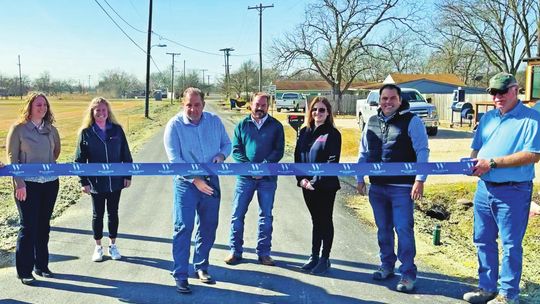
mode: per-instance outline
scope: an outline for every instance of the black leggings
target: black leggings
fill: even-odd
[[[322,244],[322,257],[329,257],[332,246],[334,234],[333,217],[333,208],[336,195],[336,191],[320,190],[310,190],[302,189],[305,202],[311,215],[313,225],[312,236],[312,256],[319,256]]]
[[[92,227],[95,240],[101,240],[103,236],[103,220],[105,209],[105,204],[107,207],[108,219],[108,223],[109,239],[116,239],[119,223],[118,211],[120,198],[121,190],[118,191],[102,193],[93,193],[91,194],[93,205],[93,212]]]

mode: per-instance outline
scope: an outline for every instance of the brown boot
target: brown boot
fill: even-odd
[[[259,256],[259,261],[262,265],[271,266],[275,266],[275,261],[269,256]]]
[[[242,260],[242,256],[237,256],[233,254],[231,254],[225,258],[224,261],[226,264],[230,265],[234,265],[238,264]]]

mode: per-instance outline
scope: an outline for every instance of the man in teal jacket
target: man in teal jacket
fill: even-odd
[[[243,245],[244,219],[253,196],[256,190],[259,204],[258,232],[256,252],[260,263],[269,266],[276,265],[270,255],[271,246],[272,224],[273,219],[272,212],[277,184],[277,176],[238,176],[234,195],[230,237],[230,255],[226,257],[225,262],[231,265],[237,264],[242,259]],[[284,155],[284,132],[282,124],[268,114],[269,96],[263,93],[257,93],[253,98],[251,105],[251,113],[237,125],[234,132],[232,154],[235,161],[243,163],[278,163]]]

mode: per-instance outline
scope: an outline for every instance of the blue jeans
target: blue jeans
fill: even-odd
[[[528,223],[528,216],[532,194],[532,182],[525,182],[499,185],[479,180],[474,199],[474,232],[473,239],[478,251],[479,272],[479,287],[491,292],[497,291],[497,279],[500,284],[500,293],[511,299],[519,297],[519,284],[522,272],[522,259],[523,253],[522,242]],[[502,242],[503,253],[501,270],[499,274],[499,259],[497,238],[499,234]]]
[[[255,191],[257,191],[257,197],[259,204],[258,232],[256,252],[260,256],[269,256],[271,251],[272,225],[273,219],[272,212],[274,201],[275,192],[277,187],[277,180],[270,180],[266,178],[256,180],[250,177],[240,176],[237,179],[235,192],[234,194],[230,236],[230,252],[236,256],[241,256],[243,251],[244,220]]]
[[[414,204],[411,197],[411,187],[404,187],[385,185],[378,185],[372,184],[369,190],[369,198],[373,211],[376,225],[378,229],[377,234],[380,251],[380,257],[383,269],[394,270],[396,259],[399,259],[401,263],[399,270],[402,276],[411,279],[416,280],[417,268],[413,261],[416,254],[414,231],[414,220],[413,216]],[[394,251],[394,228],[398,238],[398,245],[397,258]]]
[[[195,271],[200,270],[207,270],[209,263],[209,253],[214,243],[218,223],[220,196],[219,181],[217,176],[211,176],[209,184],[213,188],[216,195],[210,196],[201,192],[190,182],[184,181],[177,178],[174,179],[174,188],[173,223],[174,227],[173,240],[173,249],[172,249],[174,264],[172,274],[176,280],[184,280],[188,278],[188,271],[192,232],[196,222],[197,226],[194,242],[195,243],[193,259],[193,266]]]

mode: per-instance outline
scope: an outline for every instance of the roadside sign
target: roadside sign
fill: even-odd
[[[271,95],[275,95],[276,91],[276,85],[269,85],[265,87],[265,91],[269,94]]]

